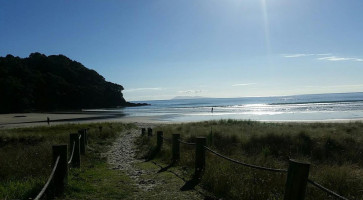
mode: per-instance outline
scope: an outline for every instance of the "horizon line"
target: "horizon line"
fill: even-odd
[[[177,100],[198,99],[223,99],[242,98],[254,98],[273,97],[290,97],[294,96],[313,95],[317,95],[336,94],[344,94],[359,93],[363,93],[363,91],[359,92],[342,92],[324,93],[313,93],[303,94],[285,95],[278,95],[260,96],[248,96],[230,97],[205,97],[201,96],[197,98],[192,98],[195,97],[197,96],[190,96],[191,98],[185,98],[179,99]],[[145,100],[132,100],[128,102],[133,102],[150,101],[165,101],[172,100],[176,97],[179,97],[177,96],[174,97],[170,99],[163,99]]]

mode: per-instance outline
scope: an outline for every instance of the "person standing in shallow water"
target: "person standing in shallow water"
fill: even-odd
[[[211,113],[213,113],[213,106],[211,109]]]
[[[50,124],[50,119],[51,118],[47,117],[47,122],[49,126]]]

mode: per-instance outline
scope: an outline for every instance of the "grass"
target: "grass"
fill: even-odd
[[[157,199],[186,199],[191,200],[198,199],[202,199],[202,195],[197,192],[193,190],[185,191],[180,191],[180,188],[186,183],[182,179],[176,176],[176,174],[181,175],[183,174],[183,170],[177,168],[173,168],[166,172],[159,172],[161,166],[157,166],[151,162],[140,162],[142,163],[137,163],[135,167],[145,172],[145,171],[149,172],[143,174],[139,177],[142,181],[147,183],[152,182],[151,186],[146,184],[140,184],[147,188],[145,189],[131,198],[134,199],[144,199],[144,200],[148,199],[152,200]]]
[[[208,146],[229,157],[249,163],[268,167],[288,169],[287,162],[289,158],[307,161],[311,163],[310,178],[317,182],[350,199],[363,199],[363,123],[333,124],[306,124],[286,123],[278,124],[247,121],[224,120],[161,126],[154,130],[164,130],[164,137],[171,138],[171,133],[180,133],[183,141],[194,142],[197,136],[207,136]],[[120,131],[134,127],[130,125],[113,123],[103,123],[101,124],[73,124],[45,127],[41,127],[0,130],[0,199],[25,199],[34,198],[44,184],[51,169],[51,148],[52,144],[68,143],[69,134],[83,128],[90,128],[89,135],[89,144],[95,151],[88,151],[86,156],[82,156],[82,162],[81,169],[71,169],[65,195],[62,199],[125,199],[136,198],[152,199],[166,197],[187,197],[193,194],[178,191],[182,182],[169,173],[155,173],[160,169],[148,161],[141,163],[134,167],[153,172],[141,176],[143,180],[153,180],[157,183],[152,190],[145,192],[136,187],[133,182],[124,172],[117,170],[111,170],[104,159],[100,156],[117,136]],[[227,199],[283,199],[286,174],[261,171],[234,164],[208,153],[206,167],[200,185],[217,196]],[[161,152],[155,155],[156,137],[139,137],[138,142],[139,150],[138,157],[152,157],[163,166],[170,164],[171,154],[170,144],[165,140]],[[191,178],[194,171],[194,146],[181,145],[181,158],[177,165],[169,169],[186,179]],[[335,199],[312,186],[308,186],[306,199]],[[98,131],[98,126],[103,126],[102,132]]]
[[[163,131],[165,137],[171,138],[171,133],[180,133],[183,140],[193,143],[197,136],[207,136],[208,146],[229,157],[249,163],[268,167],[288,169],[288,159],[293,158],[299,160],[311,162],[310,178],[333,190],[349,199],[363,199],[363,123],[301,123],[263,123],[250,121],[222,120],[220,121],[213,121],[175,125],[168,125],[155,128]],[[201,185],[218,196],[230,199],[283,199],[286,174],[261,171],[237,165],[207,153],[206,166]],[[181,144],[181,160],[177,165],[187,167],[192,175],[194,164],[194,148]],[[139,141],[141,151],[140,156],[149,156],[154,149],[156,142],[154,138],[150,140],[143,139]],[[334,199],[309,184],[306,199]],[[165,141],[161,152],[154,158],[166,164],[170,163],[171,155],[170,145]]]
[[[111,170],[104,160],[99,158],[98,154],[94,152],[82,161],[83,163],[81,169],[71,169],[68,184],[65,194],[65,196],[60,199],[74,200],[79,199],[124,199],[130,196],[130,195],[135,192],[139,189],[129,183],[133,182],[125,173],[119,170]]]
[[[116,191],[112,192],[107,190],[111,184],[115,184],[113,181],[123,180],[128,181],[127,176],[107,168],[105,160],[100,159],[100,153],[107,150],[105,147],[111,143],[117,136],[120,131],[134,127],[131,125],[116,123],[94,123],[90,124],[71,124],[52,126],[0,130],[0,199],[23,199],[34,198],[41,189],[46,181],[51,170],[52,150],[52,145],[61,144],[68,144],[69,138],[69,133],[75,133],[80,129],[89,128],[88,137],[89,143],[96,151],[83,156],[81,170],[74,169],[70,170],[69,183],[67,190],[67,198],[76,199],[83,195],[91,195],[92,198],[97,199],[98,195],[114,194],[117,196],[127,195],[121,191],[128,191],[133,190],[125,184],[124,190]],[[103,126],[103,130],[100,133],[98,127]],[[84,180],[89,180],[86,185]],[[104,177],[112,177],[115,179],[109,178]]]

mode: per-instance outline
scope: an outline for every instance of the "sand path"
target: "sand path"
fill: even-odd
[[[122,132],[120,137],[114,142],[110,149],[105,155],[109,164],[111,165],[113,170],[122,170],[133,180],[133,184],[141,190],[135,193],[130,199],[209,199],[199,190],[180,191],[180,189],[185,183],[182,179],[178,178],[172,171],[159,172],[161,168],[154,162],[148,162],[136,158],[136,154],[137,148],[134,143],[135,139],[140,136],[140,129],[133,129]],[[140,127],[152,127],[156,124],[148,124],[142,123],[137,125]]]
[[[141,177],[142,174],[148,173],[147,171],[140,169],[136,168],[135,165],[144,161],[136,158],[136,147],[134,144],[135,139],[140,135],[140,131],[135,129],[130,131],[126,131],[121,134],[121,137],[117,138],[113,144],[110,149],[106,154],[107,162],[113,166],[112,169],[116,169],[125,171],[135,182],[136,186],[144,191],[148,191],[155,185],[155,181],[149,180],[142,180]]]

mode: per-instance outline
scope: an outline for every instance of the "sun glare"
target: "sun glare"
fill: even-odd
[[[270,55],[271,53],[271,49],[269,29],[269,25],[268,16],[266,0],[261,0],[261,5],[263,16],[264,24],[264,28],[265,34],[264,32],[265,38],[265,42],[267,55]]]

